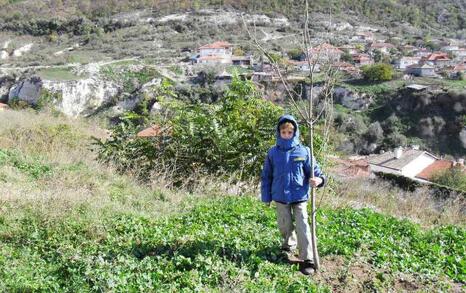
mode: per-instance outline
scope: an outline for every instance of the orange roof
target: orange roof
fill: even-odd
[[[152,137],[161,136],[165,131],[166,133],[166,129],[162,129],[159,125],[153,125],[137,133],[137,136],[140,137]]]
[[[352,56],[354,61],[355,60],[370,60],[370,56],[366,54],[359,53],[357,54],[353,54]]]
[[[218,41],[211,44],[207,44],[203,46],[199,47],[199,49],[212,49],[227,48],[232,47],[232,44],[231,44],[227,42],[222,41]]]
[[[416,176],[416,177],[427,180],[430,180],[433,176],[437,172],[449,169],[452,167],[452,162],[447,160],[438,160],[428,166],[419,173]]]
[[[344,52],[336,47],[328,43],[323,43],[315,47],[309,49],[310,52],[330,51],[334,52],[335,53],[343,54]]]
[[[447,53],[438,52],[430,54],[427,58],[428,61],[438,61],[438,60],[442,61],[446,61],[450,60]]]

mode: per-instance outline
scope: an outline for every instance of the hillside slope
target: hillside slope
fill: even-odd
[[[91,136],[104,137],[106,132],[84,121],[25,111],[4,111],[0,116],[3,127],[0,135],[0,291],[130,291],[161,290],[166,291],[195,290],[323,292],[349,292],[369,290],[385,291],[389,289],[404,290],[460,292],[465,283],[465,238],[464,217],[448,218],[447,207],[438,215],[426,207],[427,199],[408,194],[379,190],[363,191],[356,188],[370,188],[363,182],[348,183],[331,198],[327,197],[317,213],[319,248],[322,259],[322,271],[311,279],[298,274],[296,265],[287,264],[279,252],[279,237],[274,210],[265,207],[252,195],[254,188],[242,197],[227,195],[236,187],[217,183],[206,177],[197,180],[200,187],[190,190],[168,188],[162,174],[153,174],[149,184],[138,183],[128,174],[119,175],[111,168],[97,163],[90,148]],[[383,208],[391,206],[397,211],[409,211],[413,204],[408,197],[413,197],[416,206],[430,215],[412,214],[412,220],[391,217]],[[412,221],[429,220],[431,228],[424,228]],[[376,207],[358,208],[368,206],[371,196]],[[438,225],[439,221],[451,223]]]

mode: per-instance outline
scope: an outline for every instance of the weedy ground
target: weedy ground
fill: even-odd
[[[170,188],[168,180],[161,170],[155,170],[148,183],[142,184],[129,174],[118,174],[111,167],[97,163],[90,145],[90,136],[103,137],[107,134],[92,121],[70,120],[50,114],[24,111],[5,111],[0,114],[0,272],[0,291],[30,291],[114,291],[118,292],[161,291],[177,291],[338,292],[436,291],[459,292],[464,289],[466,270],[465,253],[466,233],[462,212],[453,201],[441,204],[428,196],[427,192],[407,193],[379,182],[353,181],[345,184],[334,182],[328,190],[319,191],[318,240],[323,268],[311,278],[300,275],[296,265],[287,264],[279,249],[280,242],[274,210],[261,204],[257,197],[257,186],[247,188],[199,176],[197,186],[188,190]]]

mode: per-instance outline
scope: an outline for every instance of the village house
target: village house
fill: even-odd
[[[211,44],[209,44],[199,47],[198,49],[200,57],[208,56],[231,57],[232,55],[232,51],[233,47],[230,43],[222,41],[218,41]]]
[[[458,78],[460,74],[466,75],[466,64],[464,63],[458,63],[460,64],[455,64],[457,65],[447,67],[446,70],[447,73],[450,78]]]
[[[310,70],[313,65],[309,66],[309,62],[307,61],[302,61],[288,60],[288,63],[292,66],[294,71],[305,72],[310,72]],[[320,72],[320,65],[316,63],[315,65],[314,63],[314,72]]]
[[[430,55],[431,53],[431,51],[426,48],[416,48],[414,51],[414,56],[419,57],[426,57]]]
[[[362,53],[352,54],[353,61],[356,66],[360,66],[370,64],[374,63],[373,62],[373,61],[369,55],[367,54]]]
[[[408,57],[404,56],[395,61],[395,68],[402,70],[406,69],[409,66],[414,65],[419,63],[421,59],[421,57]]]
[[[431,77],[436,76],[435,69],[436,68],[432,66],[427,64],[417,64],[409,66],[405,69],[405,73],[421,77]]]
[[[355,46],[351,45],[347,45],[349,44],[345,45],[339,47],[337,48],[343,51],[343,52],[347,52],[349,54],[357,54],[359,52],[357,48]]]
[[[381,53],[386,54],[390,54],[390,50],[395,49],[397,48],[393,45],[394,44],[379,42],[375,42],[370,45],[369,51],[372,52],[375,50],[379,50]]]
[[[378,172],[392,174],[407,177],[413,180],[423,182],[427,182],[427,180],[416,177],[419,173],[439,159],[432,154],[426,151],[420,150],[416,147],[404,149],[399,147],[393,151],[389,151],[381,154],[368,157],[368,161],[370,170],[375,173]]]
[[[437,67],[444,67],[450,65],[450,63],[451,59],[449,58],[447,53],[441,52],[435,52],[422,59],[425,63],[426,63],[430,65],[434,65]]]
[[[331,66],[337,70],[344,72],[354,77],[358,77],[360,73],[360,70],[353,65],[349,63],[345,62],[336,62],[331,65]]]
[[[7,104],[1,103],[0,104],[0,111],[2,111],[10,109],[10,108]]]
[[[252,56],[232,56],[231,59],[233,65],[236,65],[246,67],[251,66],[253,65],[253,61]]]
[[[440,159],[431,164],[424,169],[415,176],[415,179],[420,180],[424,182],[432,182],[433,177],[440,172],[450,170],[448,169],[455,168],[460,168],[463,172],[465,171],[464,164],[464,160],[462,159],[458,160],[458,162],[455,161],[443,160]]]
[[[339,61],[341,57],[341,56],[344,52],[336,47],[332,45],[327,43],[324,43],[309,49],[309,54],[308,52],[309,57],[312,61],[316,61],[321,64],[327,62],[332,62]],[[301,60],[304,61],[306,57],[302,56]]]

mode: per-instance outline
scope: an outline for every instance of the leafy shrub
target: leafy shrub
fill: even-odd
[[[443,185],[464,191],[466,192],[466,173],[461,170],[461,167],[455,167],[457,168],[452,168],[447,170],[438,172],[439,173],[434,174],[432,181],[437,183]]]
[[[243,81],[236,74],[229,88],[219,102],[211,105],[202,103],[188,104],[177,101],[168,101],[162,102],[171,114],[167,120],[158,122],[171,127],[172,133],[167,137],[158,137],[147,139],[134,138],[138,128],[136,122],[141,116],[128,116],[117,126],[112,131],[111,138],[106,141],[97,141],[99,158],[103,161],[115,163],[122,170],[134,168],[149,171],[155,164],[162,163],[173,168],[176,175],[181,176],[197,171],[238,173],[242,176],[258,175],[268,148],[274,144],[275,138],[275,124],[283,110],[274,104],[259,97],[254,85],[251,81]]]
[[[371,81],[387,81],[392,79],[393,77],[394,72],[392,66],[388,64],[380,63],[376,63],[378,64],[369,65],[365,65],[361,67],[364,78]]]

